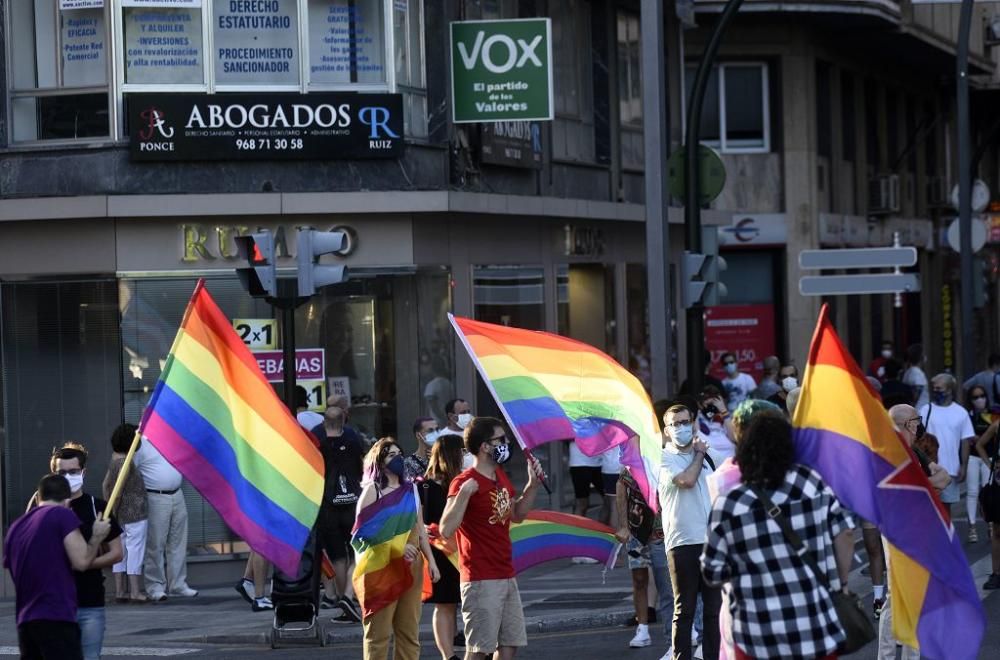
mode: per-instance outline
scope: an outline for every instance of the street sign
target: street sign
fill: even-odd
[[[882,248],[835,249],[807,250],[801,251],[799,257],[799,266],[803,269],[837,269],[903,267],[914,266],[917,262],[917,251],[915,247],[888,247]]]
[[[916,274],[908,273],[886,273],[884,274],[834,275],[822,276],[806,276],[799,279],[799,290],[801,295],[819,296],[840,295],[877,294],[913,292],[920,292],[920,284]]]
[[[722,191],[726,181],[726,171],[724,163],[714,150],[704,145],[699,145],[698,151],[699,169],[699,201],[703,206],[715,200]],[[685,194],[686,166],[686,149],[675,149],[668,161],[668,189],[671,195],[678,199],[683,199]]]
[[[973,213],[981,213],[989,205],[991,193],[987,184],[980,179],[975,179],[972,185],[971,194],[971,208]],[[950,197],[951,206],[957,210],[959,207],[959,186],[956,184],[952,189]]]
[[[974,253],[982,249],[985,245],[988,233],[983,218],[975,216],[971,218],[971,248]],[[960,221],[956,218],[950,224],[947,231],[946,236],[949,246],[956,252],[961,252],[960,243],[961,234],[960,227]]]
[[[509,121],[518,120],[552,120],[554,116],[551,26],[550,18],[531,18],[481,21],[459,21],[451,23],[452,114],[454,123]]]

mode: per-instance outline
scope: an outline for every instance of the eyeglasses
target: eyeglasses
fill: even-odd
[[[498,436],[489,438],[489,442],[494,445],[499,445],[508,444],[508,438],[505,433]]]
[[[666,424],[666,428],[676,429],[691,425],[693,422],[689,419],[685,420],[677,420],[671,423]]]
[[[919,422],[923,419],[922,418],[918,416],[907,420],[904,423],[904,425],[908,425],[914,422]]]

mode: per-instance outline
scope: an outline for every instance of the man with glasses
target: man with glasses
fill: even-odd
[[[941,493],[941,501],[950,506],[960,500],[959,483],[965,480],[967,463],[975,436],[968,411],[952,399],[956,382],[951,374],[941,373],[931,378],[931,402],[920,408],[919,415],[927,432],[933,434],[939,441],[939,462],[952,478],[951,482]]]
[[[440,522],[441,535],[446,538],[455,535],[458,548],[463,618],[466,638],[466,660],[480,660],[498,654],[499,660],[511,660],[519,648],[527,645],[524,616],[514,571],[510,533],[510,522],[522,522],[532,507],[543,471],[533,457],[528,457],[528,480],[522,495],[516,499],[513,485],[501,466],[511,457],[510,443],[502,422],[496,418],[476,417],[465,427],[465,446],[474,458],[474,464],[451,481],[448,500]]]
[[[727,399],[728,410],[733,410],[743,401],[747,399],[757,386],[756,382],[749,374],[743,373],[739,370],[739,365],[736,357],[731,351],[723,354],[721,361],[726,375],[722,382]]]
[[[703,601],[703,656],[705,660],[716,660],[719,654],[720,638],[718,619],[721,603],[721,589],[709,585],[704,579],[700,567],[700,556],[706,539],[711,506],[707,477],[715,470],[706,443],[697,437],[691,412],[685,405],[677,404],[668,408],[663,417],[666,442],[662,458],[658,489],[670,578],[674,597],[674,609],[672,633],[672,657],[678,660],[690,660],[692,656],[692,630],[699,593]],[[669,652],[660,660],[667,660],[671,657]]]

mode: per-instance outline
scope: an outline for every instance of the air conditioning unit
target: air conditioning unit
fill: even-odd
[[[932,207],[946,207],[950,205],[949,197],[950,193],[945,178],[941,176],[928,177],[926,184],[927,204]]]
[[[900,183],[898,175],[880,175],[869,180],[868,211],[869,215],[898,213],[900,209]]]

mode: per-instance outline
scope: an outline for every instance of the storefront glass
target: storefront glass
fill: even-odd
[[[616,338],[614,265],[594,264],[559,264],[557,269],[558,313],[558,333],[587,343],[603,351],[617,360],[616,349]]]

